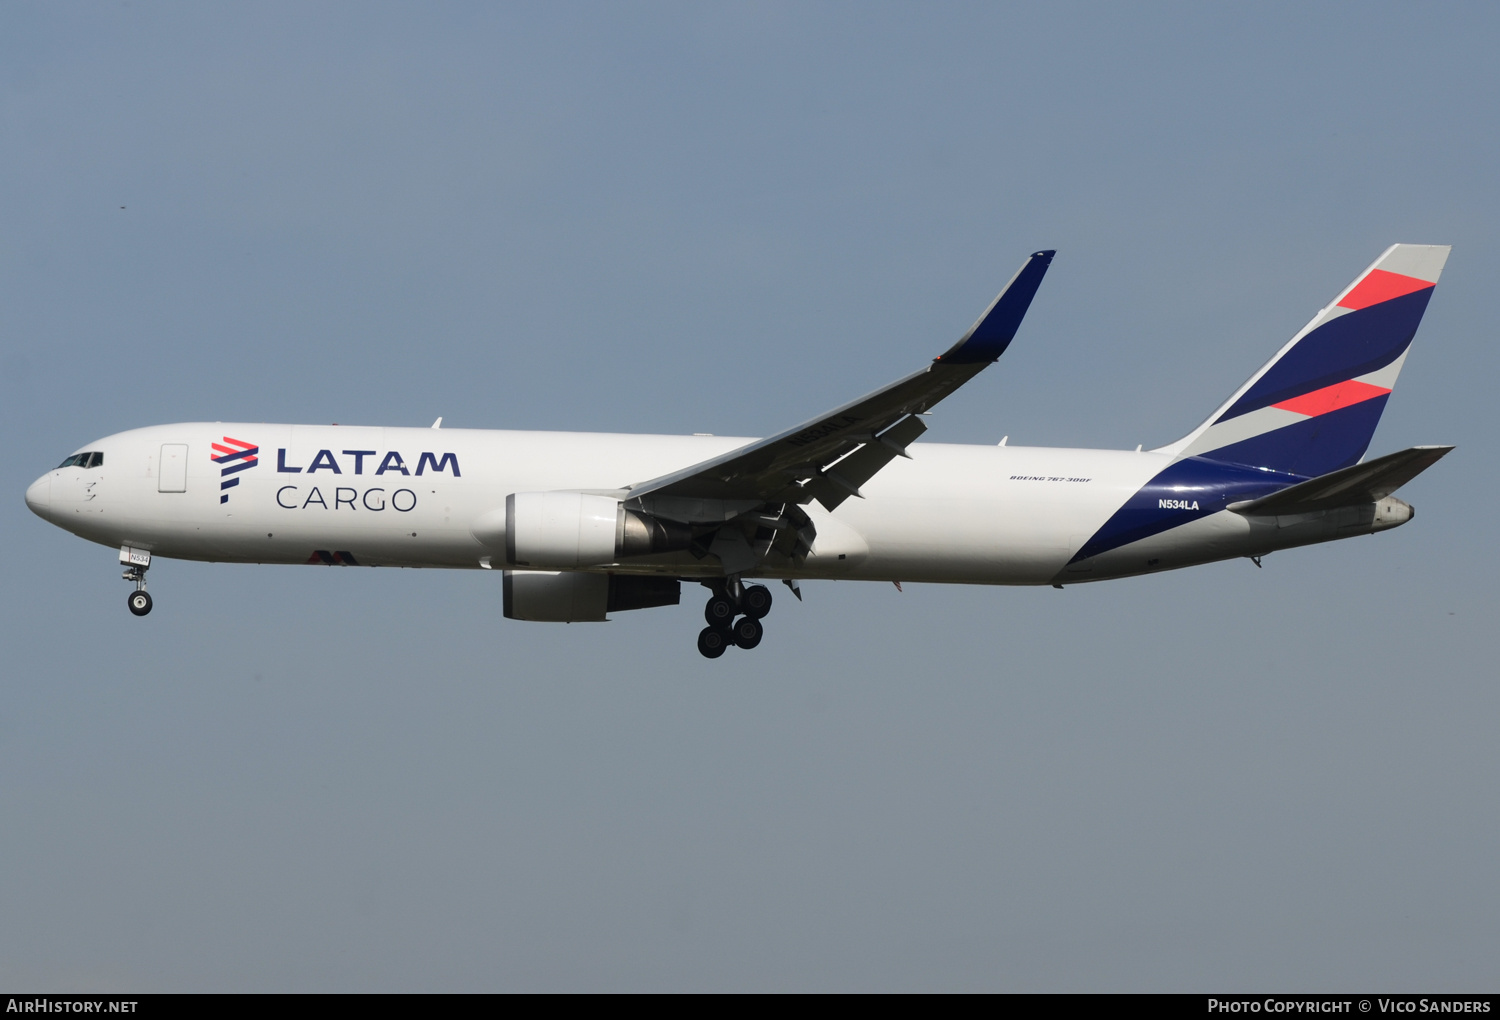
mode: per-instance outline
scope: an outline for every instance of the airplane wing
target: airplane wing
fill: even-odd
[[[1232,504],[1227,508],[1243,515],[1267,515],[1303,513],[1343,506],[1375,502],[1389,495],[1450,452],[1454,446],[1418,446],[1316,477],[1254,500]]]
[[[671,474],[637,483],[628,489],[631,504],[677,520],[729,518],[769,502],[805,504],[814,498],[831,510],[851,496],[860,496],[859,488],[927,429],[919,417],[1001,356],[1013,338],[1056,252],[1047,249],[1032,254],[968,332],[951,348],[922,370],[780,433]]]

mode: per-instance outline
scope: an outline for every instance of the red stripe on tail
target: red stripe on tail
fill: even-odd
[[[1357,310],[1425,289],[1435,287],[1434,283],[1378,269],[1374,269],[1338,302],[1338,306]]]
[[[1349,380],[1280,402],[1271,406],[1309,416],[1317,416],[1390,393],[1389,389],[1353,380]]]

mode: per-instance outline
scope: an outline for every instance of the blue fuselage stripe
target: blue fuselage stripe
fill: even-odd
[[[1258,498],[1305,480],[1302,476],[1191,457],[1174,463],[1155,476],[1110,517],[1107,521],[1071,559],[1076,562],[1197,520],[1222,510],[1231,503]]]

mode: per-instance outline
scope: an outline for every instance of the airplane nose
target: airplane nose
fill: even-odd
[[[51,477],[49,473],[38,479],[27,489],[25,497],[28,507],[36,514],[44,519],[49,519],[50,507],[50,487]]]

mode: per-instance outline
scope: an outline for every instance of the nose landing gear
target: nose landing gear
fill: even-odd
[[[120,550],[120,562],[127,567],[121,578],[135,583],[137,589],[129,594],[127,601],[128,608],[133,615],[144,616],[150,612],[153,604],[151,597],[146,590],[145,576],[150,564],[151,555],[149,551],[136,549],[123,545]]]
[[[712,594],[705,607],[705,618],[708,624],[698,635],[698,651],[707,658],[718,658],[732,645],[748,650],[755,647],[761,642],[764,632],[761,621],[771,609],[772,597],[770,590],[761,585],[743,586],[738,578],[732,577],[725,581],[704,583],[711,588]]]

